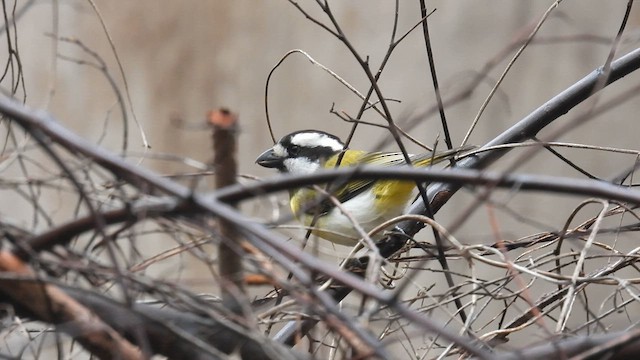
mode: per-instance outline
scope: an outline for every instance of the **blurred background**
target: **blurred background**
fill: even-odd
[[[96,10],[86,1],[17,1],[16,8],[27,7],[17,21],[17,44],[21,57],[27,105],[53,113],[61,122],[89,140],[99,141],[107,148],[122,153],[123,121],[113,89],[103,72],[73,60],[97,62],[76,44],[55,40],[55,36],[77,40],[104,60],[109,74],[126,99],[129,132],[126,156],[164,174],[194,171],[182,161],[154,158],[153,154],[171,154],[205,163],[212,159],[209,131],[203,125],[208,110],[224,106],[239,114],[241,125],[239,157],[240,173],[264,176],[273,174],[253,164],[257,154],[272,144],[267,128],[264,105],[266,76],[290,49],[302,49],[320,63],[329,68],[364,94],[370,82],[347,48],[333,36],[308,20],[288,1],[138,1],[95,1]],[[534,43],[522,53],[491,101],[470,138],[470,144],[481,145],[605,62],[626,7],[626,1],[563,1],[541,28]],[[483,80],[467,98],[445,109],[455,146],[459,144],[480,107],[517,48],[553,1],[492,1],[488,2],[428,1],[429,23],[436,68],[444,100],[468,88],[474,77],[482,74]],[[343,85],[299,54],[288,57],[272,76],[268,97],[269,110],[276,138],[303,128],[319,128],[345,138],[351,126],[330,113],[331,108],[355,116],[362,102]],[[380,87],[389,101],[393,114],[399,122],[434,106],[435,97],[429,72],[422,29],[418,27],[397,46],[380,79]],[[390,43],[393,27],[394,1],[352,2],[331,2],[336,18],[356,50],[377,70]],[[636,149],[638,101],[631,101],[568,133],[560,141]],[[606,177],[634,161],[634,156],[564,149],[563,153],[598,177]],[[540,153],[520,169],[525,172],[582,176],[548,153]],[[550,209],[545,201],[524,201],[512,204],[517,210],[555,228],[559,204]],[[438,114],[431,114],[408,132],[428,146],[443,138]],[[419,1],[400,1],[397,33],[401,36],[420,21]],[[385,130],[361,125],[354,138],[351,147],[371,150],[388,135]],[[640,11],[634,8],[617,55],[622,55],[637,46]],[[639,76],[634,74],[603,92],[598,102],[620,93]],[[314,1],[301,1],[300,6],[325,23],[329,23]],[[461,233],[490,234],[483,226],[468,221]],[[126,88],[104,28],[111,37],[128,84]],[[142,136],[134,121],[134,114],[151,146],[145,159]],[[377,114],[368,110],[362,120],[385,124]],[[21,219],[14,206],[0,211]],[[586,108],[579,108],[564,117],[570,120]],[[492,60],[495,64],[486,74],[483,69]],[[406,141],[411,151],[421,150]],[[198,183],[204,190],[212,184]]]
[[[204,170],[212,158],[211,133],[205,125],[207,111],[224,106],[240,115],[239,164],[241,174],[263,177],[275,175],[253,163],[258,154],[272,145],[265,116],[265,87],[268,75],[289,50],[301,49],[364,94],[371,83],[344,44],[307,18],[288,1],[217,1],[183,0],[93,1],[35,1],[16,1],[16,29],[4,30],[0,55],[8,60],[7,40],[19,49],[23,80],[16,95],[31,107],[48,111],[73,131],[141,165],[167,175],[186,174]],[[628,1],[567,0],[554,10],[506,76],[469,139],[472,145],[484,144],[567,87],[605,63]],[[435,10],[428,20],[436,68],[443,99],[448,100],[469,88],[476,76],[483,80],[458,102],[445,108],[454,144],[459,145],[482,104],[520,45],[553,2],[549,1],[440,1],[427,1],[429,11]],[[293,54],[272,73],[268,95],[269,114],[276,138],[299,129],[317,128],[346,138],[351,126],[329,112],[332,108],[355,117],[362,101],[330,75],[300,54]],[[379,86],[388,99],[393,116],[401,124],[436,105],[421,27],[417,27],[398,45],[380,77]],[[562,228],[570,213],[584,199],[504,191],[492,197],[499,211],[501,236],[511,241],[529,234]],[[394,1],[334,1],[329,3],[348,40],[374,71],[380,66],[391,40],[394,20]],[[556,141],[638,150],[640,101],[632,100],[577,126]],[[635,162],[635,155],[572,149],[558,150],[597,178],[610,179]],[[1,190],[0,216],[37,232],[47,228],[47,222],[34,221],[33,206],[10,190]],[[633,73],[575,109],[540,134],[541,138],[638,83],[640,75]],[[463,243],[491,243],[497,239],[482,208],[474,212],[454,235]],[[540,152],[518,168],[517,172],[585,178],[548,152]],[[444,146],[442,129],[437,113],[431,113],[407,132],[427,145]],[[384,129],[360,125],[350,147],[378,151],[377,145],[389,135]],[[421,21],[419,1],[400,1],[396,39]],[[55,221],[67,220],[76,205],[55,192],[41,199]],[[615,59],[638,46],[640,9],[633,9]],[[445,226],[459,220],[455,215],[475,198],[472,191],[463,191],[436,216]],[[300,6],[323,23],[330,24],[314,1],[299,1]],[[349,249],[320,243],[322,253],[333,258],[346,254]],[[212,190],[212,181],[207,176],[183,181],[202,190]],[[491,169],[498,170],[511,166],[521,152],[515,150]],[[254,206],[245,205],[247,213],[264,215],[272,203],[261,202]],[[18,69],[9,66],[2,88],[16,83]],[[113,85],[123,94],[128,121],[124,123]],[[362,120],[385,125],[385,121],[372,111],[366,112]],[[7,167],[2,176],[9,178],[24,176],[18,167]],[[597,215],[597,208],[580,216],[585,219]],[[93,65],[103,61],[108,75]],[[410,151],[420,151],[419,147],[406,141]],[[126,149],[123,144],[125,126],[128,132]],[[430,230],[419,234],[429,241]],[[383,150],[398,149],[390,142]],[[301,231],[286,230],[299,237]],[[144,136],[151,148],[144,148]]]

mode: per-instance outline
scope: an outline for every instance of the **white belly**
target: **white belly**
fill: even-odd
[[[341,208],[335,207],[328,213],[317,220],[314,233],[319,236],[335,243],[351,246],[355,245],[362,236],[356,229],[354,225],[354,220],[366,232],[368,232],[380,224],[401,214],[404,209],[404,205],[380,209],[375,207],[375,195],[367,191],[341,204]],[[310,226],[313,216],[306,216],[305,224]],[[382,231],[372,237],[377,240],[382,237]],[[346,212],[349,216],[345,215]]]

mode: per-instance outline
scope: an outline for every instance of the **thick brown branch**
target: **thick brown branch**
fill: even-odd
[[[244,278],[240,244],[241,240],[240,233],[235,225],[220,218],[219,225],[221,239],[218,252],[220,276],[222,280],[220,284],[223,302],[227,308],[239,315],[242,311],[242,303],[246,294],[243,283]],[[213,127],[214,164],[216,188],[220,189],[237,183],[237,163],[236,158],[237,148],[236,139],[238,124],[236,115],[225,109],[209,112],[208,120]]]
[[[130,343],[88,309],[56,287],[36,280],[35,275],[28,266],[10,252],[2,251],[0,255],[0,271],[3,276],[0,280],[0,291],[12,300],[17,306],[25,308],[40,320],[57,325],[58,329],[70,335],[95,355],[103,359],[145,359],[139,348]]]

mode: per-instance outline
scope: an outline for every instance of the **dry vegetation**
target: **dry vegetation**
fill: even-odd
[[[24,85],[20,56],[20,33],[12,20],[34,5],[30,0],[11,8],[3,2],[5,46],[0,106],[3,145],[0,157],[0,183],[4,204],[15,204],[16,214],[1,213],[0,290],[3,311],[1,358],[81,358],[89,352],[100,358],[146,358],[157,354],[172,358],[224,358],[235,352],[247,359],[348,358],[430,359],[435,358],[531,359],[544,358],[623,358],[640,355],[638,243],[640,193],[633,188],[637,150],[620,148],[612,138],[608,148],[582,143],[561,142],[565,134],[630,101],[636,101],[640,86],[632,83],[640,63],[640,49],[619,54],[620,43],[633,41],[625,35],[633,0],[620,15],[618,34],[600,34],[593,42],[606,39],[611,55],[589,74],[471,152],[450,169],[370,169],[329,171],[306,177],[241,178],[241,185],[235,184],[236,115],[217,110],[208,116],[214,162],[208,165],[147,149],[144,158],[170,158],[193,168],[192,172],[166,175],[142,167],[128,144],[128,129],[136,128],[128,93],[117,70],[109,70],[90,44],[59,36],[56,40],[76,47],[85,59],[63,58],[79,67],[92,66],[110,81],[118,101],[114,109],[124,122],[121,147],[114,151],[79,136],[45,112],[32,109]],[[363,99],[361,108],[333,114],[352,124],[349,140],[371,124],[362,115],[375,113],[394,148],[403,150],[408,142],[431,142],[412,129],[433,115],[440,118],[440,148],[462,145],[468,140],[464,134],[449,134],[446,109],[467,101],[483,82],[494,84],[468,134],[483,126],[482,112],[500,91],[500,85],[522,53],[535,41],[585,41],[577,38],[538,39],[535,35],[557,8],[555,3],[497,56],[490,60],[459,93],[440,97],[428,30],[430,12],[426,8],[413,28],[394,28],[385,56],[377,64],[359,52],[326,2],[291,3],[303,17],[334,38],[358,63],[370,87],[358,89],[299,50],[286,55],[278,66],[287,67],[287,56],[305,56]],[[348,177],[371,178],[397,177],[430,183],[398,223],[406,235],[390,234],[374,248],[365,246],[345,260],[317,256],[317,242],[287,228],[291,216],[275,196],[289,188]],[[404,119],[393,112],[378,80],[399,44],[416,31],[422,34],[437,100],[427,109]],[[560,220],[565,226],[542,224],[509,207],[509,199],[518,197],[545,202],[550,209],[574,198],[582,202]],[[592,174],[564,154],[599,152],[604,160],[622,154],[635,160],[605,176]],[[558,157],[576,176],[547,176],[519,171],[522,164],[542,152]],[[484,212],[491,237],[457,238],[457,231],[476,212]],[[503,218],[518,219],[525,229],[514,238],[502,233]],[[214,173],[218,189],[204,192],[196,185]],[[445,219],[438,211],[456,197],[463,197]],[[626,88],[603,100],[599,95],[627,81]],[[566,120],[551,131],[543,131],[561,117]],[[626,121],[631,131],[637,131],[637,118]],[[502,163],[501,171],[484,171],[491,165]],[[98,127],[105,119],[87,119]],[[249,209],[261,208],[259,219]],[[503,162],[513,148],[517,155]],[[266,100],[272,94],[267,79]]]

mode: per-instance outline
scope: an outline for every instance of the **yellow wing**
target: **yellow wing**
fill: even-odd
[[[339,158],[340,160],[340,167],[349,166],[369,165],[382,166],[399,166],[408,164],[401,152],[378,152],[368,153],[364,151],[350,150],[344,152],[333,156],[326,161],[324,168],[329,169],[335,167]],[[348,179],[336,179],[329,188],[329,191],[342,203],[354,197],[370,188],[375,182],[375,180],[358,180],[348,181]],[[424,167],[441,162],[459,153],[468,149],[468,147],[445,151],[434,155],[430,152],[416,155],[408,155],[413,166]],[[403,194],[409,192],[413,189],[414,182],[400,182],[396,180],[385,180],[380,182],[376,189],[376,193],[379,192],[381,196],[387,196],[392,197],[395,192],[395,189],[398,185],[397,192]],[[328,199],[326,204],[321,204],[322,214],[334,207]],[[399,198],[398,201],[404,201]]]

